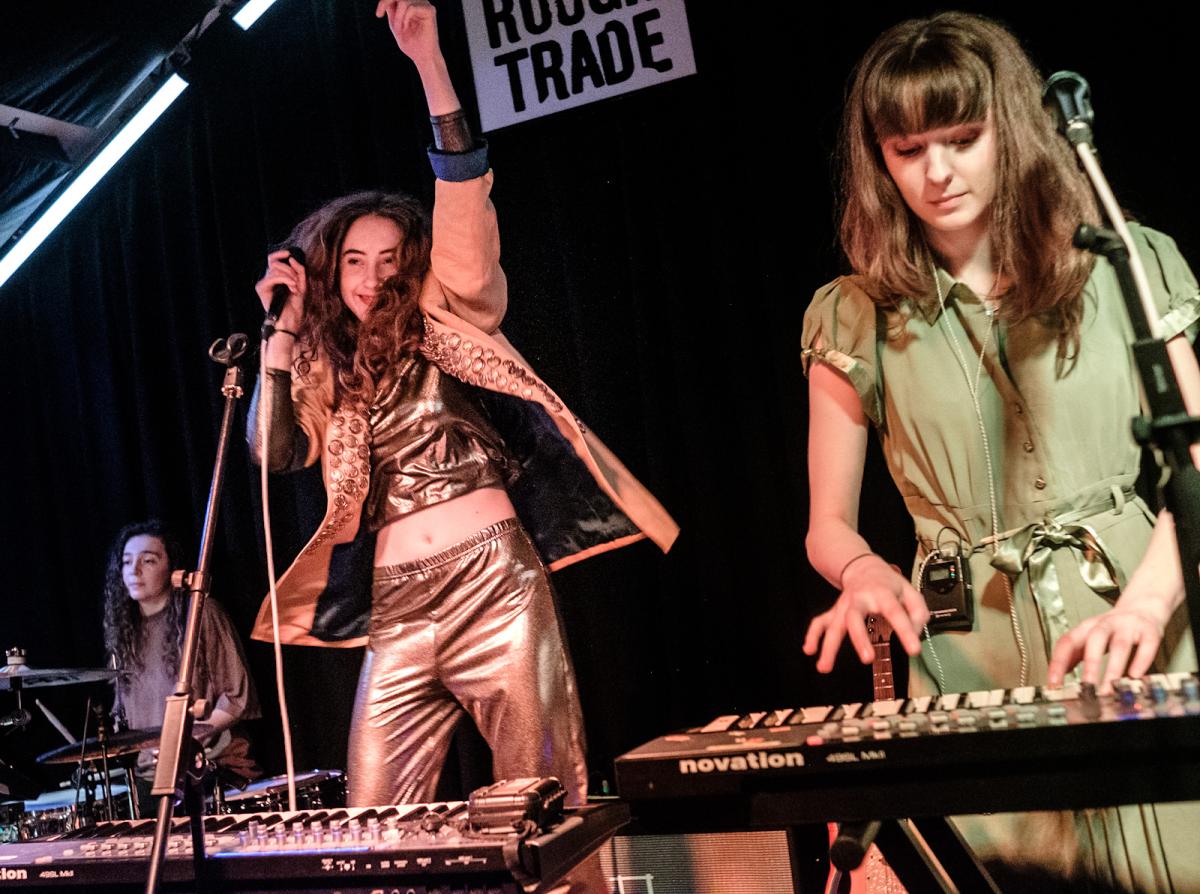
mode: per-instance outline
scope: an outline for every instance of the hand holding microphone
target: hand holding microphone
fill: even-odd
[[[303,315],[302,302],[306,287],[305,254],[299,247],[289,246],[269,253],[266,273],[254,287],[266,312],[262,330],[262,339],[267,340],[278,329],[295,335]]]

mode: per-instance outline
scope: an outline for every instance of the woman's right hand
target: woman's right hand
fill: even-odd
[[[420,68],[424,64],[439,58],[441,54],[438,32],[436,10],[428,0],[379,0],[375,13],[377,18],[386,17],[394,38],[400,50]]]
[[[436,10],[428,0],[379,0],[375,13],[377,18],[386,18],[398,47],[414,63],[421,80],[430,116],[440,116],[455,112],[462,106],[452,84],[439,41]]]
[[[289,296],[276,327],[293,333],[297,332],[303,316],[303,297],[306,291],[306,276],[304,266],[291,257],[286,248],[269,253],[266,272],[254,287],[265,311],[269,310],[272,298],[272,292],[275,286],[282,285],[288,289]]]
[[[870,665],[876,655],[865,625],[867,616],[881,616],[888,621],[908,654],[915,657],[920,651],[920,632],[928,622],[929,611],[922,596],[896,568],[876,554],[850,562],[844,571],[841,579],[842,591],[832,608],[814,618],[807,631],[803,645],[804,654],[811,656],[819,654],[816,668],[823,674],[831,671],[844,638],[848,635],[862,663]]]

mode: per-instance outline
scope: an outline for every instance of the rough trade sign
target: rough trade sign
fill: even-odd
[[[487,131],[695,73],[695,63],[683,0],[463,0],[483,130]]]

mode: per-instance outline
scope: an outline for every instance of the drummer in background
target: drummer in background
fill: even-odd
[[[130,524],[119,532],[110,551],[105,582],[104,635],[108,660],[121,674],[117,677],[113,713],[129,729],[157,728],[163,721],[165,698],[175,692],[187,606],[186,594],[171,587],[172,570],[182,567],[182,551],[176,538],[157,520]],[[216,730],[204,743],[207,755],[217,766],[219,783],[241,787],[261,774],[249,752],[249,740],[239,728],[239,721],[259,717],[257,700],[238,637],[225,610],[212,599],[205,600],[192,692],[197,704],[196,720]],[[142,814],[153,815],[154,808],[150,793],[155,766],[155,753],[145,750],[139,754],[135,774]]]

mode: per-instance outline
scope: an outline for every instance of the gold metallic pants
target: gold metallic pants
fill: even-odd
[[[567,789],[569,804],[583,804],[587,792],[582,719],[572,668],[563,641],[547,573],[526,533],[514,518],[484,529],[443,552],[419,560],[375,569],[368,649],[360,675],[351,726],[348,761],[348,802],[352,807],[431,801],[454,729],[464,710],[471,716],[491,748],[496,779],[556,775]]]

